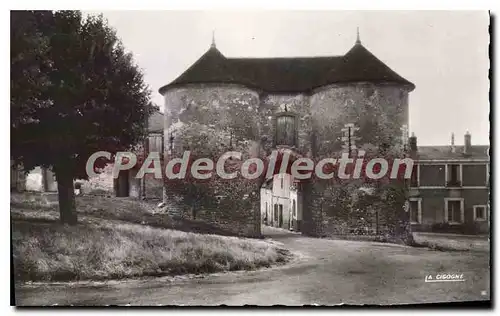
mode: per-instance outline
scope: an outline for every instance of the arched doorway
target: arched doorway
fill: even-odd
[[[267,166],[275,169],[270,174],[266,173],[270,177],[263,181],[263,184],[260,190],[260,197],[261,213],[262,219],[268,219],[261,222],[265,225],[283,229],[289,231],[289,230],[298,231],[297,222],[298,207],[297,202],[297,197],[299,188],[297,180],[292,178],[291,171],[291,167],[294,161],[302,156],[292,149],[285,146],[280,146],[271,153],[267,158]],[[287,164],[282,166],[285,162]]]

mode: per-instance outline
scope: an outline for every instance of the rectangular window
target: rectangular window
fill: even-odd
[[[487,217],[486,206],[482,205],[476,205],[473,207],[474,213],[474,220],[477,221],[483,221],[487,220]]]
[[[450,164],[452,165],[448,165],[448,181],[447,185],[450,186],[460,186],[460,165],[456,164]]]
[[[446,202],[446,219],[448,223],[463,223],[463,200],[461,199],[447,199]]]
[[[463,186],[482,187],[487,186],[487,164],[466,164],[462,166],[462,182]]]
[[[445,170],[445,165],[431,165],[421,164],[418,166],[419,170],[419,185],[423,187],[443,187],[446,185],[445,178],[446,177]]]

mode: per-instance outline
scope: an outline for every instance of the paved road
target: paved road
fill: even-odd
[[[285,266],[249,272],[238,272],[212,275],[201,278],[161,278],[102,283],[79,284],[23,285],[16,288],[16,300],[18,305],[127,305],[241,305],[245,304],[256,305],[353,304],[398,304],[489,299],[489,252],[444,252],[380,243],[314,239],[272,228],[266,228],[266,233],[272,240],[281,243],[296,255],[296,259]],[[440,273],[464,273],[465,282],[425,283],[425,275]]]

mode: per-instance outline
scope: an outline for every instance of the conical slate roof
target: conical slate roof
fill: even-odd
[[[160,88],[159,92],[162,94],[170,87],[194,83],[231,83],[244,85],[264,91],[273,93],[288,93],[307,92],[315,88],[329,84],[355,82],[392,83],[403,85],[413,90],[415,85],[397,74],[365,48],[358,40],[355,45],[343,56],[317,57],[265,58],[226,58],[214,45],[180,76],[169,84]]]
[[[209,50],[202,55],[195,63],[169,85],[177,85],[193,83],[232,83],[237,82],[241,79],[239,74],[235,74],[229,65],[228,61],[216,47],[212,46]]]
[[[358,82],[363,81],[377,83],[397,83],[410,86],[414,88],[413,84],[396,73],[375,56],[358,41],[342,58],[335,69],[332,69],[326,77],[324,77],[325,84],[336,82]]]

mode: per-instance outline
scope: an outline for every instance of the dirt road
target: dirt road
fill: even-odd
[[[296,255],[296,259],[285,266],[256,271],[215,274],[198,278],[163,278],[76,284],[42,284],[20,285],[16,287],[16,305],[214,305],[252,305],[357,304],[402,304],[489,299],[489,252],[445,252],[381,243],[315,239],[272,228],[266,228],[265,234],[273,240],[281,243]],[[463,274],[463,282],[437,282],[429,283],[424,281],[426,275],[435,275],[441,273]]]

